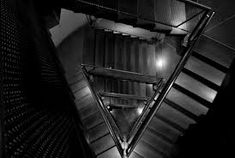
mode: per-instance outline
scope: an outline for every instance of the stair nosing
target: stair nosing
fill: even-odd
[[[201,76],[196,73],[195,73],[192,71],[186,68],[183,68],[182,72],[195,79],[208,87],[214,90],[219,91],[220,87],[220,86],[209,80]]]
[[[187,117],[188,117],[193,120],[197,122],[198,120],[198,116],[189,111],[177,104],[170,100],[165,98],[164,101],[167,105],[173,108],[181,113]]]
[[[191,98],[198,102],[204,106],[208,108],[210,108],[212,103],[203,98],[192,92],[186,89],[178,84],[174,83],[172,87],[186,95]]]

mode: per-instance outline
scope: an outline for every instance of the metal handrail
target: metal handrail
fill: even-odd
[[[114,77],[119,79],[126,80],[134,81],[143,83],[154,84],[159,83],[157,82],[161,81],[161,78],[158,78],[155,76],[148,75],[140,73],[134,72],[123,70],[110,68],[106,68],[98,66],[92,65],[83,64],[81,65],[85,67],[89,67],[92,69],[88,71],[88,73],[93,74],[93,73],[98,76],[100,75],[100,76],[104,76]],[[95,74],[95,70],[97,69],[101,69],[107,72],[109,71],[110,72],[114,72],[115,74],[115,75],[107,75],[109,73],[106,73],[106,75],[103,73],[102,75],[100,74]],[[114,76],[119,73],[120,75],[120,73],[124,74],[126,74],[121,77],[116,76]],[[129,77],[128,79],[128,74],[130,77],[130,75],[135,76],[139,76],[135,78],[133,78]],[[144,78],[151,79],[148,81],[144,81],[143,77]],[[143,79],[138,79],[138,78],[142,78]]]
[[[154,116],[160,108],[162,103],[170,90],[175,81],[181,72],[188,59],[192,53],[192,50],[194,46],[198,40],[203,31],[210,21],[213,16],[215,12],[207,11],[208,14],[204,17],[203,16],[204,22],[201,27],[202,28],[198,28],[200,27],[201,24],[194,28],[194,30],[198,30],[199,29],[199,31],[192,31],[196,33],[196,34],[192,40],[188,39],[190,40],[186,50],[183,56],[180,61],[177,65],[174,71],[168,80],[162,91],[159,96],[148,115],[147,115],[145,119],[141,125],[136,135],[137,135],[133,140],[127,151],[127,153],[128,157],[133,150],[142,136],[148,125]]]
[[[82,66],[82,71],[87,83],[88,83],[88,86],[91,92],[93,97],[94,97],[96,101],[99,106],[98,105],[99,111],[100,111],[103,118],[113,139],[120,153],[123,153],[123,150],[121,146],[121,138],[119,132],[117,135],[116,133],[118,130],[116,126],[115,125],[116,125],[112,120],[109,115],[108,116],[105,114],[110,114],[109,113],[105,107],[99,95],[98,95],[90,84],[89,79],[89,75],[85,67],[86,66]],[[114,126],[116,131],[114,131],[112,127]],[[110,123],[109,121],[111,121],[113,125],[113,126]],[[118,135],[119,137],[116,136]]]
[[[137,132],[139,128],[138,127],[141,123],[145,117],[148,113],[148,110],[152,104],[159,94],[159,92],[161,88],[164,83],[163,78],[158,85],[157,90],[156,88],[155,92],[151,98],[150,98],[145,106],[141,115],[136,122],[132,128],[130,133],[129,134],[128,143],[132,143],[131,142]]]

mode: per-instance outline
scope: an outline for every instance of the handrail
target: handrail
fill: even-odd
[[[148,101],[145,106],[140,117],[138,119],[132,128],[129,134],[128,142],[131,143],[132,140],[137,132],[139,128],[138,127],[141,123],[145,117],[148,113],[149,112],[148,109],[149,109],[152,104],[153,106],[154,101],[156,100],[159,95],[160,90],[164,84],[164,80],[162,79],[158,84],[157,89],[156,89],[154,94],[153,95]]]
[[[85,67],[86,66],[82,66],[82,71],[87,83],[88,83],[88,86],[91,92],[93,97],[94,97],[96,101],[99,106],[98,105],[99,111],[100,111],[105,122],[112,137],[120,153],[123,153],[123,150],[120,143],[121,139],[119,132],[118,135],[120,137],[117,137],[116,132],[118,132],[118,128],[114,125],[116,125],[115,122],[112,121],[112,118],[110,118],[111,116],[105,114],[109,114],[109,111],[105,107],[101,99],[97,93],[95,91],[92,86],[90,86],[89,82],[88,73]],[[110,122],[108,121],[111,121],[113,125],[114,126],[116,131],[114,131],[112,126]]]
[[[137,132],[136,137],[134,138],[127,151],[127,153],[128,157],[133,150],[142,136],[148,125],[156,113],[160,108],[162,103],[170,90],[175,81],[181,72],[188,59],[192,53],[192,50],[194,46],[198,40],[203,31],[210,21],[213,16],[215,12],[212,12],[208,11],[208,13],[203,19],[205,20],[200,29],[200,25],[196,25],[198,26],[194,28],[194,30],[198,30],[199,28],[199,31],[192,31],[196,33],[196,34],[193,39],[189,41],[189,45],[187,47],[183,56],[180,61],[177,65],[174,71],[168,80],[166,84],[162,90],[159,96],[155,102],[151,110],[143,122],[140,126],[140,128]]]
[[[161,79],[162,78],[156,78],[156,76],[147,75],[139,73],[127,71],[125,70],[115,69],[99,67],[99,66],[88,65],[82,64],[82,65],[86,67],[90,67],[92,69],[87,71],[89,72],[87,73],[92,74],[99,76],[106,76],[114,78],[116,78],[124,80],[128,80],[138,82],[152,84],[158,83]]]

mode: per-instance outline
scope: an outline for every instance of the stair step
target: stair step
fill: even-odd
[[[105,152],[97,156],[99,157],[96,158],[121,158],[120,154],[117,148],[118,147],[114,147]],[[132,157],[135,158],[139,158],[137,157]]]
[[[91,94],[91,92],[88,86],[85,87],[81,89],[75,93],[74,94],[75,98],[80,98],[85,97]]]
[[[147,41],[151,41],[153,37],[154,38],[163,38],[163,36],[161,33],[153,32],[152,32],[143,28],[137,27],[133,27],[133,26],[121,23],[116,23],[113,21],[105,19],[99,19],[94,23],[94,27],[97,29],[102,29],[112,31],[110,34],[119,33],[126,37],[124,38],[129,38],[134,39],[131,37],[136,37],[147,40]],[[106,34],[108,33],[107,31]]]
[[[193,56],[191,56],[187,62],[187,64],[185,66],[186,69],[191,71],[208,80],[219,86],[221,86],[222,83],[225,76],[225,73],[208,64],[197,58]]]
[[[102,123],[103,121],[104,123],[104,121],[100,113],[101,112],[99,112],[95,113],[95,114],[90,116],[83,121],[84,123],[85,128],[88,130]]]
[[[233,50],[230,49],[209,38],[205,36],[201,36],[197,45],[194,49],[194,51],[195,51],[201,55],[206,57],[210,59],[227,68],[229,68],[235,56]]]
[[[134,151],[133,151],[130,156],[129,158],[144,158],[144,157],[140,155]]]
[[[170,126],[174,128],[182,133],[184,133],[185,129],[181,126],[175,122],[174,122],[163,116],[159,114],[156,114],[155,117],[156,117]]]
[[[174,122],[174,123],[179,125],[181,128],[186,129],[187,129],[189,125],[197,123],[194,120],[188,117],[182,113],[177,110],[176,110],[164,102],[163,102],[161,106],[156,115],[159,116],[161,116],[168,119],[169,121]]]
[[[130,104],[132,105],[124,104],[120,104],[117,103],[113,104],[109,104],[110,107],[116,109],[114,108],[119,109],[133,109],[138,108],[138,105],[136,104]]]
[[[107,127],[105,123],[101,123],[103,124],[100,124],[94,127],[88,131],[88,137],[90,138],[88,138],[90,143],[91,143],[104,136],[108,134],[109,132]]]
[[[104,153],[110,149],[115,146],[115,144],[111,136],[110,135],[106,135],[106,136],[96,141],[91,144],[91,147],[94,151],[96,155],[98,155]]]
[[[101,92],[99,94],[104,97],[118,98],[121,99],[128,99],[135,100],[146,101],[150,99],[149,97],[145,97],[141,96],[128,94],[116,93]]]
[[[212,103],[204,99],[188,90],[180,86],[181,85],[174,84],[173,87],[174,88],[183,93],[187,95],[191,98],[195,100],[207,108],[210,108],[212,104]]]
[[[84,108],[88,105],[93,104],[95,100],[93,98],[91,94],[87,94],[89,95],[86,95],[82,97],[77,96],[75,100],[75,103],[78,110],[80,110]]]
[[[134,151],[140,155],[147,158],[163,158],[163,155],[160,155],[162,154],[158,152],[160,151],[158,151],[149,144],[146,142],[142,140],[140,141],[139,142],[135,148]]]
[[[182,72],[187,75],[198,81],[202,83],[208,87],[216,91],[218,91],[220,87],[212,82],[208,80],[193,72],[187,69],[183,69]]]
[[[99,109],[96,104],[97,103],[93,102],[91,103],[86,105],[82,108],[79,110],[79,113],[82,120],[84,120],[90,116],[98,112],[99,110]]]
[[[87,86],[87,82],[84,80],[80,80],[79,82],[75,83],[72,85],[70,87],[73,93],[75,93],[82,89],[83,88]]]
[[[173,87],[168,94],[166,98],[171,101],[175,103],[185,109],[191,112],[192,113],[197,116],[204,115],[208,112],[208,108],[204,105],[197,101],[192,98],[184,93],[178,90]]]
[[[115,69],[111,69],[107,68],[96,67],[96,68],[89,71],[90,74],[100,76],[109,77],[117,79],[128,80],[132,81],[145,83],[152,84],[158,83],[160,80],[160,78],[156,78],[155,76],[146,75],[138,73],[127,71]]]
[[[226,66],[221,65],[218,63],[205,56],[202,55],[194,51],[192,55],[192,57],[194,57],[215,68],[216,69],[217,69],[222,72],[225,73],[227,73],[228,69],[229,68],[224,67]]]
[[[169,144],[174,144],[174,141],[173,141],[164,135],[153,129],[149,127],[147,127],[147,131],[148,130],[152,133],[158,137],[160,137],[158,138],[163,140],[161,141],[164,141],[168,143]]]
[[[186,74],[181,72],[181,73],[177,79],[175,83],[180,86],[195,94],[200,97],[212,103],[214,99],[217,94],[217,92],[216,91],[212,89],[200,82],[187,75]]]
[[[156,135],[149,130],[146,130],[141,139],[142,140],[146,142],[156,149],[163,155],[168,155],[171,149],[172,145],[173,144],[169,144],[169,143],[164,141]]]
[[[168,124],[162,120],[156,117],[154,117],[151,121],[149,125],[148,124],[148,128],[149,128],[164,136],[170,140],[172,140],[172,142],[175,142],[180,134],[181,135],[182,135],[182,131],[180,131],[173,127]]]
[[[194,120],[195,121],[199,120],[198,119],[198,116],[185,109],[179,105],[167,99],[165,99],[164,102],[171,107],[185,115],[190,118]]]

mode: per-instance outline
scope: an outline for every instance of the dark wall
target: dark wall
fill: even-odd
[[[1,63],[1,109],[1,125],[1,137],[2,157],[6,158],[11,157],[26,157],[30,158],[53,157],[92,157],[92,153],[84,140],[83,133],[76,115],[71,97],[66,86],[66,82],[63,76],[63,72],[59,64],[59,61],[56,56],[55,49],[50,39],[41,15],[35,7],[34,1],[29,0],[23,1],[5,0],[1,0]]]

